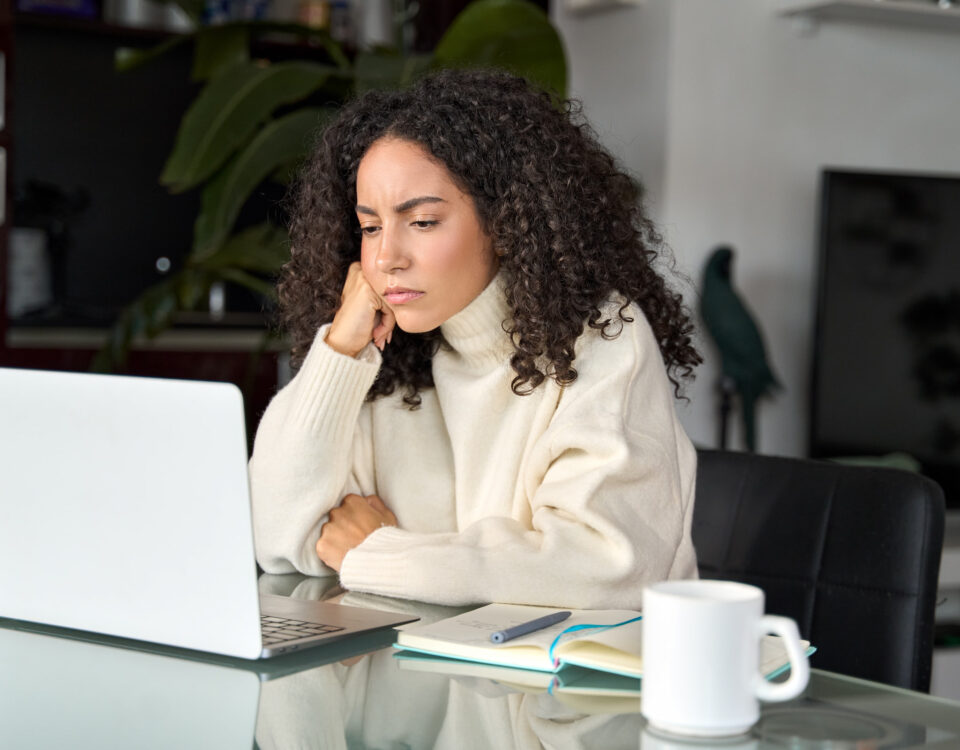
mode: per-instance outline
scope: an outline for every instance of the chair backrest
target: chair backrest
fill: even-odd
[[[927,478],[904,471],[741,453],[700,450],[692,533],[701,577],[734,580],[757,585],[765,591],[767,612],[795,618],[802,635],[818,648],[810,663],[815,667],[921,691],[929,691],[936,595],[944,525],[944,497],[939,485]]]

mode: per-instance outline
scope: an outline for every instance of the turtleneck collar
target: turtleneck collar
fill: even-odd
[[[505,300],[502,273],[498,273],[482,292],[463,309],[441,325],[441,331],[444,339],[460,357],[475,366],[497,366],[509,359],[513,347],[510,339],[503,329],[503,322],[512,318],[512,313]]]

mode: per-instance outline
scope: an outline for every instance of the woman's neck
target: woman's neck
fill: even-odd
[[[441,325],[441,331],[444,339],[457,354],[465,360],[479,367],[498,366],[509,358],[512,348],[510,338],[503,328],[503,323],[511,319],[511,311],[504,297],[504,285],[502,277],[499,273],[477,297],[464,308]]]

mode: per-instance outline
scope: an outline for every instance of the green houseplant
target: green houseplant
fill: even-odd
[[[295,25],[260,22],[244,22],[201,28],[193,34],[173,37],[151,51],[118,51],[117,68],[129,71],[180,44],[194,43],[192,77],[204,85],[184,116],[160,180],[172,193],[201,190],[201,209],[195,221],[192,246],[181,268],[143,293],[122,311],[93,367],[110,370],[123,364],[132,341],[139,337],[151,338],[172,324],[178,312],[201,308],[213,284],[227,282],[251,289],[267,301],[274,297],[272,280],[288,257],[286,230],[269,221],[236,229],[241,210],[265,180],[287,184],[308,151],[312,135],[335,114],[337,104],[365,89],[403,86],[433,67],[490,66],[505,67],[561,95],[566,91],[566,65],[561,39],[545,14],[526,0],[475,0],[456,18],[431,55],[404,55],[393,49],[362,50],[351,59],[327,34]],[[253,59],[250,46],[264,35],[279,32],[309,37],[312,46],[302,46],[306,58],[275,62]],[[177,0],[196,20],[202,7],[193,0]],[[318,47],[326,60],[318,63]]]

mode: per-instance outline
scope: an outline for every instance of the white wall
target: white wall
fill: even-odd
[[[567,53],[570,94],[583,101],[586,115],[602,141],[632,174],[641,178],[648,191],[647,199],[652,208],[660,205],[666,169],[666,149],[668,98],[669,27],[671,11],[669,4],[662,2],[647,6],[624,6],[598,12],[572,14],[564,12],[561,0],[554,0],[553,19],[563,37]]]
[[[723,241],[738,249],[734,280],[762,323],[771,359],[786,389],[760,407],[760,451],[801,456],[805,450],[811,338],[814,315],[818,173],[825,166],[960,173],[960,33],[871,24],[824,23],[811,34],[801,33],[797,24],[775,13],[777,4],[766,0],[648,0],[646,5],[574,17],[558,6],[553,14],[567,45],[573,95],[580,97],[608,147],[650,184],[654,211],[683,270],[698,282],[705,256]],[[716,443],[715,354],[706,340],[701,344],[707,359],[689,393],[693,403],[681,409],[683,422],[698,445]]]

